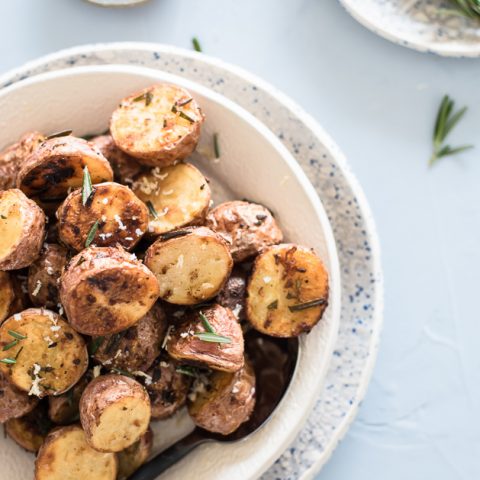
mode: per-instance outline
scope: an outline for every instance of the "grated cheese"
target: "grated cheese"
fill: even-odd
[[[39,280],[37,280],[36,286],[33,292],[32,291],[32,296],[37,296],[42,286],[42,282]]]
[[[37,374],[39,374],[41,370],[41,366],[39,364],[35,363],[33,365],[33,373],[34,379],[32,380],[32,384],[30,389],[27,395],[31,395],[40,396],[42,392],[40,388],[40,383],[43,379]]]

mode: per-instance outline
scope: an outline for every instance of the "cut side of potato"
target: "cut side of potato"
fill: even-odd
[[[63,137],[57,137],[46,140],[24,161],[17,178],[17,188],[21,189],[26,195],[43,204],[51,204],[56,205],[65,198],[71,189],[82,187],[84,169],[87,165],[93,184],[105,182],[113,180],[113,172],[108,161],[95,147],[85,140],[71,136]]]
[[[39,257],[30,265],[28,273],[28,292],[31,302],[36,306],[50,308],[58,308],[59,301],[59,279],[62,273],[67,260],[67,251],[65,247],[57,244],[49,244],[45,243]]]
[[[159,420],[168,418],[185,405],[188,392],[193,378],[187,374],[182,373],[178,363],[174,361],[166,355],[159,357],[151,369],[146,372],[150,380],[144,383],[150,398],[152,413],[152,419]]]
[[[83,194],[82,189],[75,190],[65,200],[57,212],[59,235],[61,241],[73,250],[80,251],[84,249],[88,238],[88,244],[102,247],[115,246],[119,245],[128,250],[132,249],[138,242],[146,231],[148,226],[149,214],[147,207],[128,187],[112,182],[93,185],[93,191],[84,204],[82,198]],[[96,229],[92,236],[92,228]]]
[[[142,465],[146,462],[152,451],[153,445],[153,431],[149,428],[145,434],[133,445],[122,451],[117,453],[118,463],[118,473],[117,480],[126,480]]]
[[[166,346],[169,355],[179,362],[208,367],[212,369],[230,372],[234,372],[242,368],[244,361],[244,341],[241,327],[232,311],[219,305],[214,305],[188,315],[182,323],[171,331]]]
[[[37,456],[35,463],[35,480],[115,480],[117,473],[117,462],[116,455],[112,453],[101,453],[91,448],[86,441],[85,434],[79,425],[72,425],[56,429],[48,435]]]
[[[0,423],[4,423],[8,420],[24,416],[35,408],[38,403],[38,398],[29,395],[13,386],[3,372],[0,372]]]
[[[0,272],[0,324],[6,318],[8,317],[11,312],[12,307],[15,301],[15,293],[12,280],[8,272]]]
[[[269,210],[261,205],[244,201],[231,201],[219,205],[212,210],[207,216],[206,225],[224,238],[228,245],[233,258],[235,262],[240,262],[258,254],[264,248],[268,246],[280,243],[283,239],[283,235],[275,220]]]
[[[139,320],[136,324],[128,329],[113,335],[102,337],[95,337],[91,343],[100,345],[93,356],[95,360],[108,368],[114,368],[130,372],[140,371],[145,372],[153,363],[160,353],[161,346],[168,326],[165,313],[163,309],[159,304],[155,304],[146,315]]]
[[[170,165],[189,156],[197,145],[204,117],[197,103],[187,91],[180,87],[168,84],[158,84],[144,89],[125,98],[121,101],[120,105],[112,114],[110,126],[110,132],[117,146],[126,153],[136,158],[143,164],[153,166],[165,166]]]
[[[12,189],[10,190],[0,191],[0,270],[16,270],[29,266],[37,257],[40,251],[45,234],[45,224],[46,218],[44,213],[33,201],[29,199],[18,189]]]
[[[26,450],[32,452],[37,452],[40,448],[53,425],[48,418],[44,404],[40,404],[35,409],[26,415],[20,418],[13,418],[6,422],[5,427],[6,434],[19,445]]]
[[[87,369],[88,357],[86,346],[82,337],[59,315],[46,309],[32,308],[16,314],[5,321],[0,327],[0,369],[12,384],[21,390],[38,397],[61,394],[77,383]]]
[[[137,177],[132,187],[136,195],[150,207],[150,221],[148,231],[150,235],[157,235],[190,225],[199,225],[203,223],[210,204],[211,192],[207,180],[199,170],[191,164],[181,163],[172,166],[161,168],[157,167]]]
[[[114,177],[115,181],[122,184],[131,185],[134,181],[133,179],[147,168],[141,164],[135,159],[124,152],[117,147],[111,135],[107,134],[108,135],[101,135],[93,138],[90,141],[104,156],[109,161],[114,173]]]
[[[148,428],[151,415],[151,409],[149,397],[143,386],[131,378],[121,375],[104,375],[96,378],[87,386],[80,400],[80,420],[86,434],[87,441],[94,450],[106,452],[119,452],[131,446],[143,436]]]
[[[117,333],[130,327],[139,321],[150,309],[159,297],[159,286],[154,274],[133,255],[119,248],[107,247],[90,247],[71,259],[61,279],[60,297],[70,323],[78,332],[93,336],[101,336]]]
[[[329,292],[328,273],[323,263],[312,250],[293,244],[283,244],[269,248],[257,257],[249,282],[247,290],[247,317],[252,326],[257,330],[268,335],[280,337],[293,337],[309,331],[319,322],[327,306]]]
[[[157,277],[160,287],[160,297],[167,302],[180,305],[192,305],[214,297],[221,289],[231,273],[233,262],[227,246],[224,240],[208,228],[200,227],[174,231],[160,237],[147,249],[145,257],[145,264]]]
[[[206,430],[224,435],[228,435],[238,429],[240,425],[249,419],[254,409],[255,403],[255,374],[249,363],[245,362],[245,366],[236,373],[214,372],[209,378],[208,388],[194,388],[194,394],[187,405],[189,413],[196,425]]]

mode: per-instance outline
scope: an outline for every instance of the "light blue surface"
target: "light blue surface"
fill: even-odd
[[[334,0],[280,1],[151,0],[150,4],[133,10],[104,10],[86,4],[81,0],[15,0],[1,3],[2,18],[0,70],[4,71],[25,61],[61,48],[94,41],[142,40],[188,46],[192,35],[199,36],[205,52],[237,64],[266,79],[284,91],[312,114],[338,142],[360,180],[373,208],[383,246],[383,262],[386,280],[386,322],[375,375],[358,419],[330,462],[319,476],[320,479],[437,479],[440,480],[480,478],[480,327],[476,310],[477,290],[480,283],[480,143],[474,133],[480,120],[479,60],[444,59],[403,49],[376,37],[354,22]],[[447,91],[461,104],[468,104],[472,108],[458,130],[452,135],[452,143],[478,142],[478,149],[444,162],[429,171],[425,165],[430,153],[431,127],[439,99]]]

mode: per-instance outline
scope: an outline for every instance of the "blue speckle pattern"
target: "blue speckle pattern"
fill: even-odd
[[[304,169],[318,192],[330,220],[337,245],[342,277],[342,310],[339,334],[323,392],[301,432],[293,444],[262,477],[263,480],[281,480],[306,478],[317,472],[327,460],[353,420],[366,390],[375,360],[383,311],[383,285],[380,265],[378,241],[370,211],[360,188],[337,147],[314,121],[272,87],[244,72],[204,56],[168,46],[136,43],[123,43],[81,47],[61,52],[30,64],[8,76],[2,77],[1,86],[5,87],[19,80],[36,74],[74,66],[98,64],[135,64],[160,69],[198,82],[228,97],[249,111],[264,123],[278,136]]]
[[[423,52],[456,57],[480,57],[480,21],[466,18],[457,14],[454,9],[452,1],[447,0],[340,0],[348,12],[363,25],[375,33],[400,45]]]

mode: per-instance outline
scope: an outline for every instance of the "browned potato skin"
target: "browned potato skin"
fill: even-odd
[[[247,317],[250,324],[259,332],[276,337],[294,337],[304,333],[308,333],[320,320],[328,305],[329,289],[328,273],[323,263],[311,249],[293,244],[282,244],[267,248],[256,258],[247,288]],[[293,312],[287,307],[299,305],[315,300],[323,300],[322,304],[302,310]],[[272,281],[265,284],[265,277],[271,275]],[[275,308],[268,308],[273,302],[279,302]],[[281,277],[278,281],[274,274],[276,270]]]
[[[11,145],[2,152],[0,154],[0,190],[7,190],[15,187],[18,172],[23,162],[32,152],[36,148],[44,141],[45,137],[40,133],[35,131],[24,134],[19,140],[19,141]]]
[[[97,147],[104,156],[111,164],[114,174],[115,181],[122,184],[132,184],[136,176],[142,172],[145,167],[139,163],[132,157],[128,155],[117,147],[111,135],[107,134],[95,137],[89,141]]]
[[[92,379],[92,374],[89,370],[68,392],[58,396],[48,396],[48,415],[51,421],[58,425],[65,425],[70,424],[78,420],[79,416],[79,404],[81,396],[88,384]]]
[[[96,336],[110,335],[126,329],[138,322],[150,309],[158,298],[159,294],[159,285],[153,273],[132,255],[120,248],[106,247],[89,247],[72,258],[61,278],[60,297],[70,323],[77,331],[87,335]]]
[[[8,420],[24,416],[35,408],[38,403],[38,398],[33,396],[29,396],[24,392],[18,389],[9,382],[7,377],[0,371],[0,423],[4,423]]]
[[[139,371],[146,372],[160,353],[161,345],[167,329],[167,322],[165,313],[162,307],[158,303],[153,306],[151,310],[134,325],[127,330],[111,336],[104,337],[100,346],[94,355],[94,359],[108,368],[115,368],[126,371],[131,372]]]
[[[29,266],[37,257],[41,248],[45,234],[45,214],[33,201],[28,198],[19,189],[9,189],[11,190],[0,191],[0,208],[1,214],[7,218],[0,218],[0,245],[3,239],[7,238],[9,227],[9,214],[15,217],[19,216],[21,223],[21,231],[18,239],[15,244],[9,244],[8,249],[0,258],[0,270],[17,270]],[[2,202],[4,203],[3,209]]]
[[[80,402],[80,418],[82,426],[85,432],[87,441],[91,447],[98,451],[109,452],[117,452],[127,448],[140,439],[143,434],[147,431],[151,415],[150,401],[147,393],[143,386],[135,380],[126,376],[110,374],[98,377],[89,383],[82,395]],[[119,447],[118,441],[109,443],[108,445],[100,444],[95,440],[95,430],[101,423],[102,414],[109,408],[117,404],[120,406],[125,399],[134,399],[144,405],[146,414],[148,410],[148,418],[139,417],[138,411],[135,416],[125,407],[119,408],[119,418],[110,428],[115,432],[117,437],[121,432],[124,445]],[[129,427],[135,427],[134,437],[124,434],[122,429],[128,421]]]
[[[39,257],[30,265],[28,273],[28,292],[30,300],[35,306],[53,309],[57,309],[60,301],[59,296],[59,280],[67,260],[67,251],[63,246],[56,244],[44,244]]]
[[[146,462],[152,451],[153,445],[153,431],[149,428],[145,434],[136,443],[124,450],[117,453],[118,465],[118,471],[117,480],[126,480],[142,465]]]
[[[15,293],[12,280],[8,272],[0,272],[0,324],[4,320],[9,316],[15,301]]]
[[[5,425],[5,431],[8,436],[24,449],[31,452],[37,452],[43,443],[52,426],[52,425],[47,416],[45,406],[42,404],[21,418],[13,418],[7,421]]]
[[[238,429],[240,425],[249,419],[255,406],[255,374],[249,363],[245,361],[245,366],[235,373],[214,372],[210,378],[210,388],[201,393],[197,394],[196,399],[188,402],[188,411],[196,425],[206,430],[224,435],[228,435]]]
[[[242,321],[246,320],[246,298],[247,278],[247,274],[246,270],[235,266],[231,275],[225,285],[216,298],[216,302],[223,307],[228,308],[233,312],[237,312],[238,320]]]
[[[204,121],[204,117],[198,105],[194,99],[183,106],[179,105],[192,97],[187,91],[175,85],[159,84],[146,88],[127,97],[122,100],[119,107],[112,114],[110,125],[110,132],[117,146],[126,153],[134,157],[144,165],[155,166],[166,166],[187,158],[194,150],[199,140],[201,125]],[[174,105],[194,120],[193,124],[171,111]],[[138,101],[139,96],[151,94],[153,98],[148,106],[144,100]],[[164,104],[161,108],[156,102]]]
[[[151,377],[152,381],[149,385],[144,384],[150,397],[152,412],[152,419],[159,420],[168,418],[185,405],[188,392],[193,378],[177,371],[179,365],[174,361],[165,355],[160,357],[151,369],[146,372]]]
[[[128,250],[132,249],[139,241],[148,228],[149,216],[148,208],[128,187],[112,182],[94,185],[92,194],[86,204],[82,204],[82,188],[70,193],[57,211],[59,234],[61,242],[68,246],[73,250],[80,251],[84,249],[87,238],[95,222],[99,221],[97,230],[91,244],[100,247],[117,246],[119,245]]]
[[[235,262],[240,262],[258,254],[264,248],[268,246],[280,243],[283,239],[283,235],[275,220],[269,210],[258,204],[241,201],[232,201],[220,204],[209,212],[206,219],[206,225],[224,238],[228,244],[233,258]]]
[[[118,468],[116,455],[112,453],[101,453],[94,450],[87,444],[84,432],[78,424],[57,428],[50,432],[38,453],[35,463],[35,480],[115,480]]]
[[[82,187],[84,166],[88,166],[93,184],[109,181],[113,180],[113,172],[107,159],[91,144],[83,139],[69,136],[46,139],[24,162],[17,177],[17,187],[30,197],[40,201],[60,201],[67,196],[68,190]]]
[[[242,331],[239,323],[231,310],[216,304],[202,310],[216,334],[231,338],[231,343],[218,344],[220,343],[205,342],[192,334],[206,331],[198,312],[193,312],[187,316],[183,322],[171,332],[166,348],[170,356],[183,363],[208,367],[212,369],[228,372],[235,372],[242,368],[244,363],[244,343]]]

